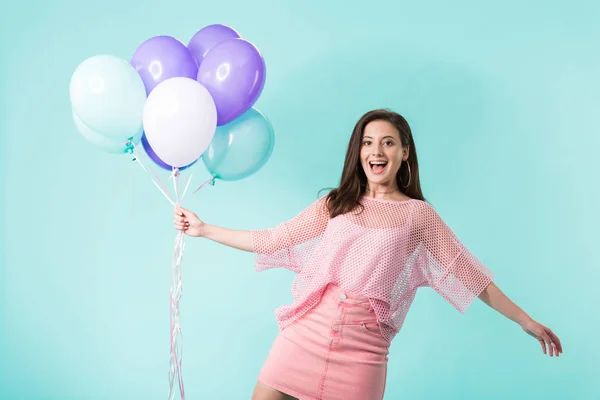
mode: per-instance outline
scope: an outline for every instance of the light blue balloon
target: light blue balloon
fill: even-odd
[[[133,146],[139,143],[143,134],[143,128],[134,136],[125,140],[108,138],[93,130],[83,123],[79,117],[73,111],[73,120],[77,130],[82,136],[95,146],[106,152],[116,154],[122,154],[130,152],[133,148]]]
[[[121,140],[129,138],[137,134],[142,128],[143,110],[146,99],[145,87],[140,76],[130,64],[126,61],[111,55],[96,55],[82,62],[73,73],[70,83],[70,98],[73,110],[80,120],[93,131],[109,138]]]
[[[264,115],[254,108],[252,108],[230,123],[217,127],[213,140],[201,158],[208,170],[215,178],[226,181],[233,181],[245,178],[255,173],[264,166],[272,154],[274,146],[274,134],[272,125]]]

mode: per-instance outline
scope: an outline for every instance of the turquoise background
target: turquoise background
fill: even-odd
[[[190,197],[186,204],[209,223],[243,229],[271,227],[294,216],[317,197],[319,189],[337,185],[347,141],[355,121],[370,108],[389,107],[405,115],[413,129],[420,160],[424,193],[469,249],[496,273],[499,287],[536,319],[552,328],[562,338],[565,354],[559,359],[544,356],[536,340],[478,300],[463,317],[431,289],[422,289],[391,349],[386,399],[600,399],[597,283],[600,279],[597,257],[600,193],[598,186],[600,83],[600,3],[591,1],[420,2],[264,1],[197,2],[133,1],[12,1],[1,15],[2,77],[1,115],[2,211],[0,365],[0,399],[165,399],[168,391],[170,262],[174,243],[171,208],[147,176],[130,158],[102,153],[83,139],[73,127],[68,92],[69,78],[79,63],[92,55],[107,53],[128,59],[142,40],[165,33],[186,41],[203,26],[214,23],[230,24],[262,51],[268,66],[266,87],[256,106],[273,122],[277,140],[272,158],[260,172],[243,181],[217,184]],[[282,269],[255,274],[252,255],[202,240],[189,239],[185,249],[182,304],[184,381],[187,399],[249,399],[262,364],[277,333],[273,309],[291,300],[290,287],[294,274]],[[208,177],[202,164],[191,169],[197,184]]]

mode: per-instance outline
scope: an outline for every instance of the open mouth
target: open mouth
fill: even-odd
[[[371,171],[375,174],[381,174],[385,169],[388,163],[385,161],[370,161],[369,164]]]

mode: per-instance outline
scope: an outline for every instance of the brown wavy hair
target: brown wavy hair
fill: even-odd
[[[354,128],[348,146],[339,187],[331,190],[327,197],[327,207],[331,218],[351,211],[362,206],[359,199],[366,193],[367,179],[360,160],[360,156],[364,130],[368,123],[377,120],[382,120],[391,123],[399,133],[402,146],[409,149],[409,155],[406,161],[410,166],[410,178],[408,175],[409,169],[404,161],[396,174],[396,181],[401,192],[411,198],[425,201],[420,185],[418,159],[412,133],[408,123],[400,114],[387,109],[378,109],[367,112],[359,119]]]

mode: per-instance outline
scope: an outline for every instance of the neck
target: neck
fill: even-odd
[[[380,198],[399,192],[399,187],[395,184],[391,185],[379,184],[373,184],[367,183],[366,190],[365,194],[371,197]]]

